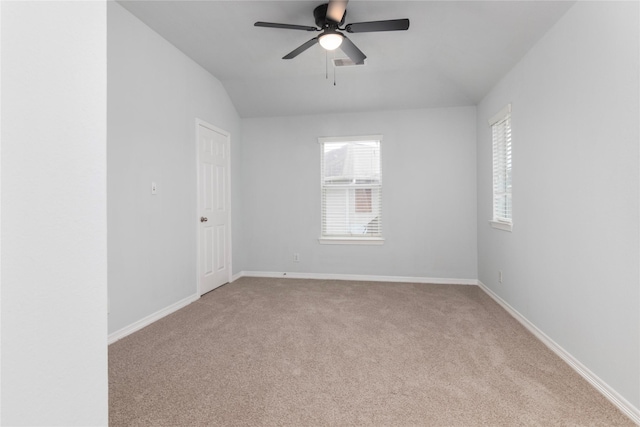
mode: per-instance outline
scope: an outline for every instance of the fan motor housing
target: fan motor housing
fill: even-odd
[[[322,29],[332,27],[337,27],[343,25],[347,14],[346,9],[340,22],[334,22],[327,19],[327,14],[328,4],[322,4],[314,9],[313,15],[314,13],[315,22],[318,27]]]

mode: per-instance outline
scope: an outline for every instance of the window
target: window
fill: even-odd
[[[512,230],[512,150],[511,127],[511,105],[509,104],[489,120],[492,132],[493,160],[493,216],[491,224],[494,228],[510,231]]]
[[[321,150],[321,232],[320,243],[331,244],[382,244],[381,221],[381,199],[382,191],[381,168],[381,135],[371,136],[335,138],[319,138]]]

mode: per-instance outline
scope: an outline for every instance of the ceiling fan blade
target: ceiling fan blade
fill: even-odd
[[[283,59],[292,59],[311,47],[317,43],[318,43],[318,37],[315,37],[300,46],[282,58]]]
[[[340,47],[343,52],[356,64],[364,64],[364,60],[366,59],[366,55],[355,46],[351,40],[344,36]]]
[[[326,18],[334,22],[341,23],[345,14],[348,0],[330,0],[327,9]]]
[[[345,28],[346,31],[350,33],[376,32],[387,31],[398,31],[407,30],[410,24],[409,19],[398,19],[394,20],[376,21],[368,22],[354,23],[348,24]]]
[[[259,22],[254,23],[254,26],[259,27],[277,28],[282,29],[288,29],[308,31],[319,31],[319,29],[315,27],[298,25],[286,24],[275,23],[265,22]]]

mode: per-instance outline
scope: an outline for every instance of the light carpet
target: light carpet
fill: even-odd
[[[338,426],[357,425],[390,426],[633,426],[632,422],[476,286],[285,279],[242,278],[202,297],[196,302],[109,346],[109,402],[110,426]]]

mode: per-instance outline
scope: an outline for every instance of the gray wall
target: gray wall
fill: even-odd
[[[0,425],[8,426],[95,426],[108,425],[107,328],[106,107],[106,5],[101,2],[0,2],[2,37],[1,53],[2,95],[1,223],[1,383]]]
[[[243,119],[242,161],[243,165],[242,192],[244,238],[241,270],[254,271],[356,274],[468,279],[477,278],[476,241],[476,198],[475,107],[398,111],[293,117]],[[385,243],[381,246],[320,245],[317,240],[320,234],[320,148],[316,138],[323,136],[371,135],[382,134],[383,211],[382,216]],[[292,253],[300,253],[300,263],[292,261]]]
[[[240,120],[221,83],[115,2],[108,2],[108,219],[109,295],[110,301],[109,332],[114,332],[197,292],[196,271],[196,166],[195,119],[200,118],[231,133],[232,159],[232,204],[235,212],[239,211],[238,186],[241,168],[239,162]],[[239,222],[232,220],[234,240],[240,235]],[[149,191],[152,180],[157,183],[159,194],[152,196]]]
[[[480,280],[635,406],[640,406],[639,215],[639,122],[638,87],[639,65],[638,2],[578,2],[478,106],[478,247]],[[491,137],[487,119],[510,101],[512,105],[513,155],[513,233],[492,229],[488,222],[491,216]],[[498,270],[504,270],[504,283],[498,283]]]

